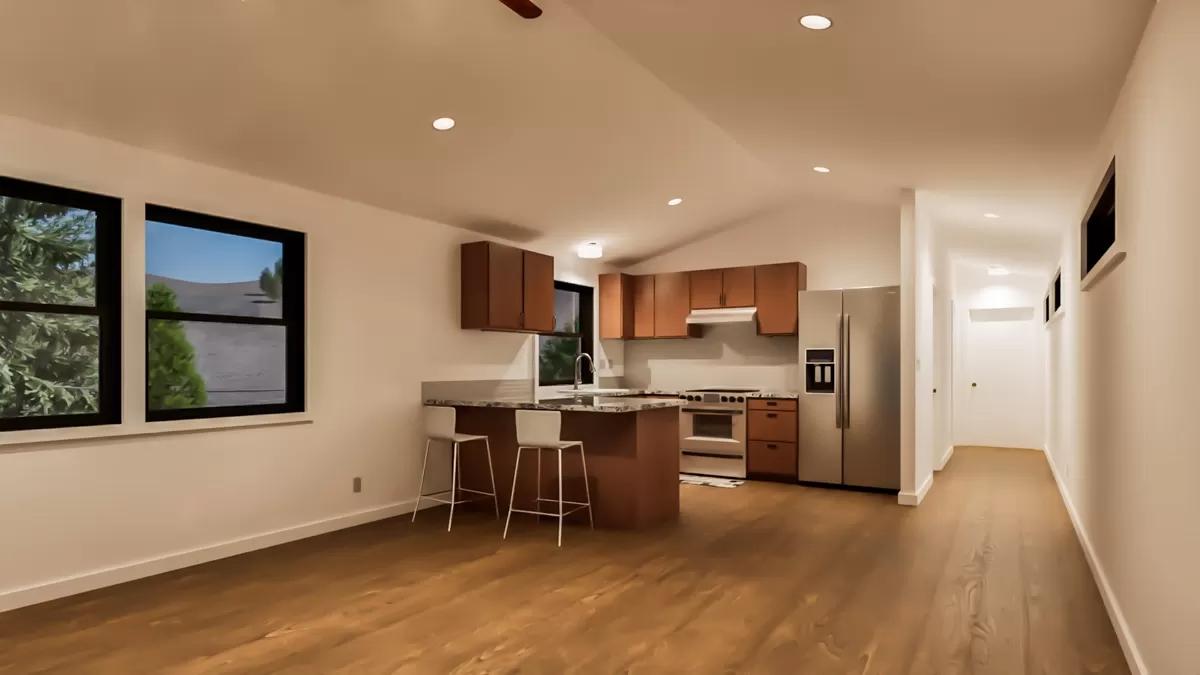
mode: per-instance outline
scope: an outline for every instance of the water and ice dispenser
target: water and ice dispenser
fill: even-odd
[[[805,392],[811,394],[816,393],[835,394],[836,356],[836,350],[831,348],[805,348]]]

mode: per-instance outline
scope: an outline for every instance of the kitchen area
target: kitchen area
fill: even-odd
[[[546,386],[544,381],[492,390],[472,384],[423,388],[424,403],[456,410],[458,432],[488,438],[489,456],[462,450],[459,485],[495,485],[496,502],[516,512],[558,516],[550,494],[579,507],[562,519],[601,528],[628,529],[659,525],[678,519],[680,482],[733,488],[747,481],[768,481],[806,488],[844,488],[895,493],[900,489],[900,297],[898,287],[808,291],[806,266],[799,262],[644,274],[600,273],[593,288],[555,282],[554,258],[492,242],[472,242],[462,246],[462,329],[563,336],[561,314],[572,311],[595,317],[594,337],[602,346],[620,345],[624,373],[615,377],[597,376],[592,334],[572,345],[569,380]],[[518,424],[523,410],[560,414],[561,437],[586,447],[585,463],[569,457],[558,481],[537,451],[537,472],[519,464]],[[578,295],[574,311],[562,303],[565,287]]]

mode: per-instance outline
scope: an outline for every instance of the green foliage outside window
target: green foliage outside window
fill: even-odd
[[[283,285],[283,277],[282,258],[276,261],[273,270],[269,268],[264,268],[260,274],[259,283],[260,288],[265,295],[271,299],[277,301],[281,298]]]
[[[195,367],[195,350],[188,340],[181,320],[149,320],[148,336],[148,407],[152,410],[203,407],[207,402],[206,384]],[[157,282],[147,289],[147,309],[154,311],[179,311],[176,295],[169,287]]]
[[[90,413],[98,411],[99,381],[99,322],[94,316],[8,311],[0,313],[0,418]],[[0,196],[0,300],[47,304],[95,306],[95,212],[22,199]]]

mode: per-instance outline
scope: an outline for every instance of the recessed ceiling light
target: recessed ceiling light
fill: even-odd
[[[676,198],[672,198],[667,202],[668,206],[676,206],[682,203],[683,199],[678,197],[674,197]]]
[[[579,258],[586,259],[600,259],[603,255],[603,247],[599,242],[591,241],[579,245],[577,248],[577,254]]]
[[[828,17],[813,14],[804,16],[799,19],[800,24],[806,28],[813,30],[826,30],[832,26],[832,21]]]
[[[814,166],[812,171],[823,174],[827,174],[831,172],[829,168],[822,166]]]
[[[999,219],[1000,217],[997,213],[984,213],[984,217],[988,219]]]
[[[454,119],[449,117],[441,117],[434,120],[432,124],[435,129],[440,131],[444,131],[452,129],[456,123]]]
[[[1005,267],[1001,265],[989,265],[987,269],[988,276],[1006,276],[1010,274],[1009,270]]]

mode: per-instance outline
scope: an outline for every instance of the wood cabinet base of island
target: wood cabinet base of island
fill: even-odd
[[[584,445],[596,528],[637,529],[677,521],[679,516],[679,414],[678,408],[660,408],[624,413],[563,411],[562,439],[581,441]],[[508,504],[517,452],[514,409],[457,406],[457,424],[459,433],[486,434],[491,444],[496,482],[503,516]],[[533,509],[537,494],[536,454],[525,453],[516,488],[515,507]],[[584,487],[577,451],[563,452],[563,497],[568,500],[583,501]],[[486,460],[463,453],[462,480],[465,486],[488,485]],[[556,452],[549,450],[543,452],[542,477],[542,498],[557,498]],[[587,525],[587,511],[583,510],[567,516],[567,521]],[[555,508],[552,502],[544,502],[541,508],[548,510]]]

